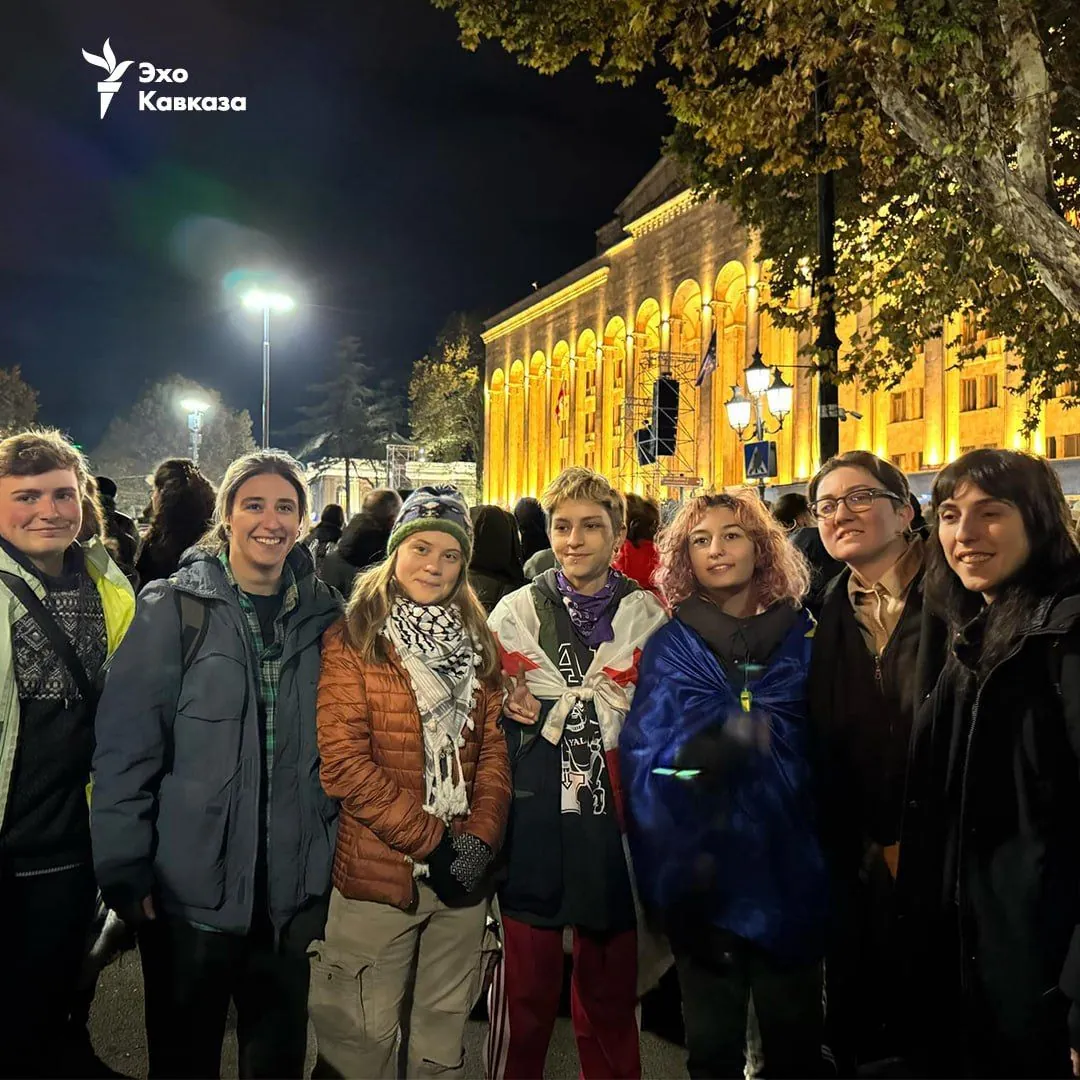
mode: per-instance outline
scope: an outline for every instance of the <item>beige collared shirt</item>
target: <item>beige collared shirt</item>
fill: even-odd
[[[876,584],[869,586],[853,568],[848,584],[848,596],[868,649],[879,658],[900,621],[910,586],[924,563],[924,542],[920,536],[915,535],[901,556]]]

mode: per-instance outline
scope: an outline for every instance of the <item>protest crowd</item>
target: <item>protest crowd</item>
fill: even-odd
[[[641,1009],[661,984],[679,994],[690,1077],[1080,1076],[1080,547],[1058,476],[1042,457],[997,448],[967,452],[937,473],[925,517],[899,468],[863,450],[825,460],[804,493],[769,506],[751,489],[690,497],[669,512],[580,466],[514,507],[470,506],[455,487],[370,491],[355,518],[325,506],[314,527],[303,469],[282,451],[255,451],[232,462],[216,490],[191,460],[168,459],[155,471],[146,533],[114,506],[115,490],[57,430],[35,428],[0,441],[0,888],[8,989],[0,1016],[0,1076],[99,1076],[86,1025],[97,974],[121,950],[139,950],[151,1077],[218,1077],[229,1010],[233,1008],[242,1077],[303,1077],[309,1020],[318,1046],[314,1077],[465,1077],[465,1025],[486,1008],[485,1076],[542,1078],[569,965],[569,1011],[584,1079],[641,1077]]]

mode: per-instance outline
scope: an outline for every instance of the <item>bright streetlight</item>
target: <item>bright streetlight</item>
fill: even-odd
[[[729,424],[736,432],[740,440],[744,440],[744,432],[753,424],[753,433],[750,437],[756,442],[763,442],[767,434],[774,434],[780,431],[787,415],[791,412],[793,403],[793,388],[784,381],[778,366],[771,370],[764,362],[759,349],[755,349],[751,362],[745,370],[746,395],[738,385],[732,387],[732,396],[725,404]],[[765,405],[778,423],[775,428],[767,432],[765,424]],[[763,502],[765,493],[765,480],[759,478],[758,489]]]
[[[285,293],[257,288],[248,289],[241,300],[247,310],[261,311],[263,315],[263,346],[262,350],[263,368],[262,425],[262,445],[264,449],[269,448],[270,442],[269,406],[270,362],[270,312],[287,313],[295,308],[295,300]]]
[[[199,459],[199,449],[202,437],[202,415],[211,408],[206,402],[199,398],[187,397],[180,402],[181,408],[188,412],[188,425],[190,436],[191,456],[194,463],[198,467]]]

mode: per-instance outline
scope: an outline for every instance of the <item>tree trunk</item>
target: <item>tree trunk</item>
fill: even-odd
[[[986,212],[1033,259],[1043,283],[1074,319],[1080,318],[1080,232],[1052,209],[1045,199],[1034,194],[1017,174],[1010,171],[1002,155],[990,155],[975,161],[960,155],[943,155],[944,146],[956,140],[924,100],[886,72],[878,69],[868,72],[868,78],[884,110],[927,155],[935,159],[955,178],[969,187]]]
[[[999,0],[999,17],[1012,68],[1011,77],[1017,109],[1015,124],[1017,144],[1017,169],[1021,182],[1035,195],[1045,201],[1053,198],[1049,157],[1051,142],[1051,88],[1034,15],[1028,3],[1023,0]]]

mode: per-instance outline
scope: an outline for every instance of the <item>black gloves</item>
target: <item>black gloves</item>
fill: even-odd
[[[448,828],[437,847],[426,859],[429,871],[429,883],[440,899],[449,906],[462,903],[472,895],[482,882],[485,873],[494,855],[493,850],[476,836],[466,833],[455,837]]]
[[[470,893],[476,890],[481,883],[494,855],[493,850],[484,842],[472,834],[462,833],[454,837],[453,844],[456,857],[451,867],[452,876]]]
[[[689,740],[676,754],[675,767],[680,770],[696,770],[702,782],[709,785],[723,782],[727,774],[745,758],[747,751],[746,746],[728,732],[726,726],[718,724],[706,729]]]

